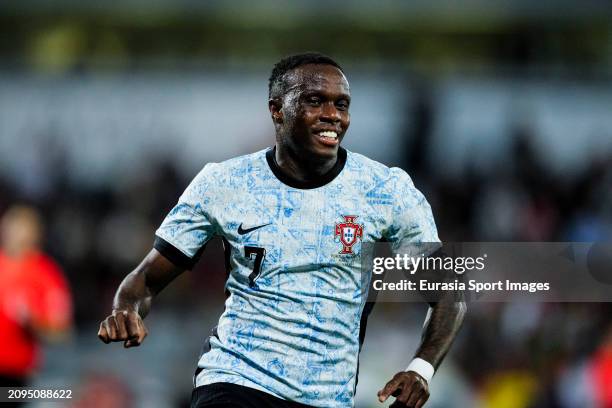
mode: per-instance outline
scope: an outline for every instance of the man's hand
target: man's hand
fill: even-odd
[[[105,343],[123,341],[126,348],[140,345],[148,333],[142,319],[146,317],[150,309],[152,298],[160,292],[163,288],[184,271],[181,267],[176,266],[155,249],[152,249],[135,270],[128,274],[121,283],[114,297],[112,314],[102,321],[98,334],[99,338]]]
[[[421,408],[429,398],[429,394],[428,385],[424,378],[412,371],[406,372],[399,372],[387,383],[383,389],[378,392],[378,397],[380,402],[386,401],[390,395],[396,397],[396,401],[391,407]]]
[[[139,314],[133,310],[113,310],[112,314],[101,322],[98,336],[104,343],[124,341],[124,348],[139,346],[147,335],[148,332]]]

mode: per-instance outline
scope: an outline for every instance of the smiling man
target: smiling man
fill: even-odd
[[[275,65],[269,83],[269,108],[276,131],[275,147],[220,163],[208,163],[187,188],[156,233],[154,248],[138,267],[125,278],[115,296],[112,314],[102,321],[98,335],[104,342],[123,341],[126,347],[140,345],[147,333],[142,320],[149,310],[152,298],[180,273],[193,267],[207,241],[216,235],[223,237],[228,268],[226,308],[207,342],[195,373],[191,407],[350,407],[354,405],[359,353],[364,338],[367,317],[372,308],[361,282],[360,245],[377,241],[408,242],[438,242],[438,237],[429,205],[404,171],[381,164],[339,146],[349,126],[350,87],[341,67],[329,57],[310,53],[287,57]],[[440,303],[432,305],[421,344],[407,370],[399,372],[378,392],[381,403],[393,394],[399,406],[421,407],[429,397],[428,384],[460,327],[465,311],[464,303]]]

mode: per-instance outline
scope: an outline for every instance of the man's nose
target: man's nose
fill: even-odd
[[[320,116],[321,120],[329,121],[332,122],[336,122],[340,121],[340,113],[336,107],[332,102],[328,102],[330,103],[324,103],[322,106],[321,114]]]

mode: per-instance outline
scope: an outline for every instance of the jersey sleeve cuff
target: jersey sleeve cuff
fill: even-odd
[[[172,263],[177,266],[184,269],[191,270],[194,266],[197,260],[189,257],[182,252],[174,246],[162,238],[156,235],[153,247]]]

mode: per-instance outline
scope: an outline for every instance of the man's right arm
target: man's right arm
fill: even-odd
[[[140,345],[148,333],[143,321],[150,309],[152,299],[166,286],[185,270],[175,265],[153,248],[136,269],[127,275],[121,283],[114,297],[112,313],[101,322],[98,337],[105,343],[123,341],[126,348]]]

